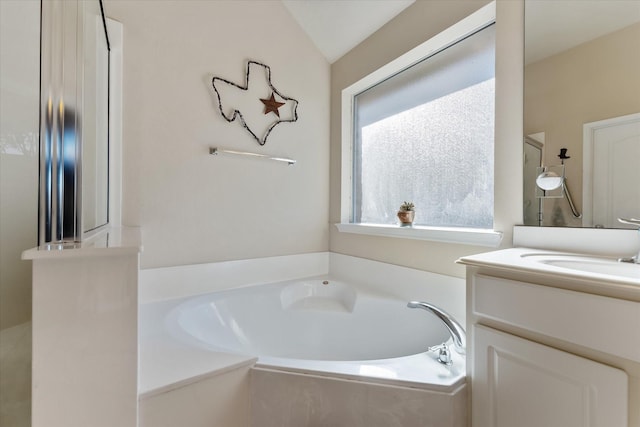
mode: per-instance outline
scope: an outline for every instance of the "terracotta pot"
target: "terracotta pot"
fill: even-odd
[[[397,215],[401,223],[401,226],[411,226],[414,220],[415,212],[416,211],[398,211]]]

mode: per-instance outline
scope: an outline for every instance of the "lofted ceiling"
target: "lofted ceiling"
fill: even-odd
[[[525,64],[531,63],[618,30],[640,21],[640,0],[580,0],[528,0],[525,4],[525,26],[526,48]]]
[[[530,63],[632,24],[640,20],[640,0],[527,0],[525,13],[527,42],[525,63]],[[416,0],[282,0],[284,5],[330,63],[333,63],[376,31],[413,3]]]
[[[285,6],[329,62],[333,63],[372,34],[383,26],[416,0],[281,0]]]

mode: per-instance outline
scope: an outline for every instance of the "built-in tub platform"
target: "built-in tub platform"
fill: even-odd
[[[391,357],[374,361],[344,361],[327,368],[327,364],[311,360],[253,356],[219,349],[188,336],[176,334],[176,314],[182,309],[207,299],[206,294],[167,299],[141,298],[139,335],[140,343],[139,393],[141,426],[169,426],[178,421],[188,419],[189,425],[198,426],[193,405],[205,396],[219,396],[205,404],[207,415],[200,414],[209,424],[241,427],[258,426],[310,425],[301,408],[308,408],[306,416],[323,417],[313,409],[320,403],[329,405],[331,414],[342,414],[337,421],[353,426],[375,426],[378,419],[390,421],[388,409],[408,406],[400,412],[409,414],[402,426],[425,425],[424,414],[431,414],[444,425],[463,426],[466,422],[466,390],[463,355],[454,354],[454,369],[436,362],[436,353],[422,352],[405,357]],[[355,258],[329,254],[337,271],[347,270],[347,277],[357,271],[362,278],[353,286],[360,292],[395,300],[404,306],[403,312],[426,319],[432,316],[424,311],[406,309],[406,301],[413,299],[430,300],[456,316],[464,324],[464,280]],[[352,310],[358,310],[358,302],[348,293],[338,291],[338,303],[316,300],[304,300],[305,292],[293,288],[289,279],[279,301],[286,310],[297,310],[330,308],[333,313],[343,315]],[[141,277],[143,286],[152,286],[149,282],[159,271],[150,271],[146,279],[144,271]],[[405,365],[405,374],[392,367],[400,358]],[[313,281],[334,281],[329,276],[315,277]],[[265,289],[272,285],[261,282],[256,289]],[[218,282],[213,290],[219,295],[221,290]],[[337,297],[329,292],[321,298]],[[212,266],[195,266],[210,271]],[[140,293],[151,294],[148,288]],[[251,292],[242,286],[232,286]],[[285,409],[282,402],[290,402]],[[229,394],[237,396],[230,401]],[[162,286],[166,295],[167,285]],[[179,405],[175,402],[191,402]]]
[[[162,393],[211,377],[223,374],[244,367],[252,367],[258,359],[252,356],[213,351],[188,345],[171,337],[165,327],[167,314],[179,301],[170,301],[141,305],[139,315],[140,328],[139,345],[139,356],[140,360],[139,375],[139,399]]]
[[[437,354],[426,350],[449,339],[447,332],[435,316],[419,311],[406,309],[406,301],[359,294],[354,312],[335,311],[334,298],[310,296],[297,301],[308,303],[291,308],[288,296],[293,285],[309,289],[316,284],[324,289],[334,286],[335,281],[324,278],[313,278],[290,283],[272,284],[143,305],[140,310],[140,397],[159,393],[232,370],[256,364],[269,369],[318,375],[367,382],[449,392],[464,383],[465,363],[463,355],[452,352],[453,363],[450,367],[437,362]],[[242,313],[220,313],[232,305],[236,311],[246,298],[248,303],[243,317],[260,326],[243,324],[240,338],[222,329],[241,322]],[[282,288],[282,310],[278,314],[258,311],[259,307],[269,306],[268,295],[275,293]],[[282,348],[273,348],[272,342],[282,341],[282,334],[290,335],[295,344],[279,344]],[[239,342],[252,337],[261,337],[263,344],[246,343],[241,347]],[[279,351],[301,357],[278,357]],[[355,319],[367,315],[379,316],[379,319]],[[264,322],[273,322],[274,327],[263,327]],[[327,330],[318,332],[318,325]],[[326,312],[321,305],[331,308]],[[351,305],[357,298],[352,296]],[[364,354],[372,357],[357,357]]]

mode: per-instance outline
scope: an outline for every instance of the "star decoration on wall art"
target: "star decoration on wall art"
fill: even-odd
[[[248,61],[244,86],[232,82],[220,77],[213,77],[212,85],[217,97],[219,110],[223,118],[230,123],[238,119],[242,125],[260,145],[265,145],[268,137],[275,126],[281,123],[292,123],[298,120],[297,108],[298,101],[282,94],[271,84],[271,71],[269,66],[255,61]],[[276,119],[269,113],[275,114]],[[261,95],[254,95],[258,93],[264,93]]]
[[[279,111],[278,109],[282,106],[286,104],[275,100],[274,95],[272,92],[270,99],[260,99],[265,106],[264,110],[264,114],[269,114],[267,113],[272,112],[276,114],[276,116],[280,117]]]

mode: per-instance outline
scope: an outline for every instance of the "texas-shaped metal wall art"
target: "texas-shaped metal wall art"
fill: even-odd
[[[212,85],[217,97],[220,113],[225,120],[230,123],[238,119],[242,125],[260,145],[265,145],[268,137],[275,126],[281,123],[289,123],[297,121],[298,117],[297,112],[298,100],[282,95],[271,83],[271,71],[269,66],[255,61],[248,61],[246,72],[246,80],[244,86],[232,82],[220,77],[213,77]]]

